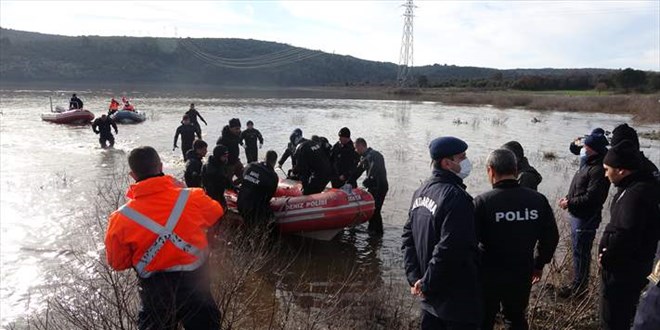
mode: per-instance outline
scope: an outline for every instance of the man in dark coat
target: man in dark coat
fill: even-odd
[[[292,167],[295,167],[295,160],[292,156],[295,152],[297,145],[305,140],[303,137],[303,131],[299,128],[294,129],[289,138],[290,140],[278,163],[277,167],[281,169],[283,165],[289,157],[292,157],[292,163]]]
[[[223,144],[228,150],[228,163],[233,169],[232,173],[239,179],[242,177],[244,168],[242,163],[240,160],[240,150],[239,146],[241,142],[241,124],[239,118],[232,118],[229,122],[229,124],[224,127],[222,131],[221,136],[216,143],[218,145]]]
[[[347,127],[342,127],[339,132],[339,141],[332,147],[331,156],[331,161],[333,166],[334,174],[332,181],[332,188],[340,188],[346,183],[350,184],[355,189],[357,185],[355,174],[357,171],[357,165],[359,161],[359,156],[355,150],[354,144],[350,137],[351,133]]]
[[[519,142],[515,141],[509,141],[501,147],[509,150],[513,152],[517,160],[518,182],[520,186],[529,188],[536,191],[539,185],[542,181],[542,177],[535,168],[530,165],[527,158],[524,155],[524,151],[522,147]]]
[[[226,189],[234,189],[233,181],[231,180],[233,168],[228,163],[228,149],[223,145],[215,145],[212,156],[209,156],[207,163],[203,165],[201,174],[202,180],[202,185],[208,196],[217,201],[220,202],[224,209],[226,209],[227,205],[224,193]]]
[[[636,150],[640,149],[639,139],[636,130],[624,123],[618,126],[612,131],[612,135],[611,144],[615,145],[619,143],[624,140],[629,140],[632,144],[632,145]],[[640,151],[641,159],[641,167],[640,171],[650,173],[654,177],[656,181],[660,183],[660,172],[657,166],[652,162]]]
[[[270,207],[270,201],[277,190],[279,179],[273,168],[277,161],[277,153],[271,150],[266,153],[266,158],[264,162],[253,162],[248,165],[245,170],[240,191],[238,195],[237,207],[242,218],[248,223],[254,224],[261,223],[269,223],[272,219],[273,213]]]
[[[109,147],[112,148],[115,142],[114,137],[110,128],[114,128],[115,134],[118,134],[117,124],[108,116],[104,114],[99,118],[95,119],[92,124],[92,128],[95,133],[100,135],[99,142],[102,148],[107,148],[108,146],[105,142],[109,142]]]
[[[573,253],[573,269],[574,278],[571,284],[560,289],[559,296],[564,298],[573,297],[579,297],[587,291],[590,271],[591,251],[595,236],[602,219],[602,207],[608,195],[610,183],[605,177],[605,171],[603,167],[603,159],[607,151],[607,140],[605,135],[589,135],[584,141],[581,154],[580,167],[573,177],[567,196],[559,201],[559,207],[568,211],[569,218],[571,225],[571,233]]]
[[[422,311],[421,322],[421,329],[478,329],[481,323],[481,302],[477,271],[478,263],[478,251],[474,219],[474,205],[471,197],[465,190],[463,180],[470,173],[471,164],[466,156],[467,144],[458,138],[450,137],[441,137],[432,141],[429,147],[433,166],[433,176],[429,179],[414,193],[407,222],[404,226],[402,250],[404,255],[406,277],[411,287],[411,293],[422,298],[421,307]]]
[[[195,134],[201,140],[201,135],[195,126],[191,122],[188,115],[184,115],[181,124],[177,129],[175,133],[173,144],[173,151],[178,148],[177,144],[179,135],[181,136],[181,149],[185,162],[187,155],[188,151],[193,148],[193,143],[195,139]]]
[[[545,196],[518,183],[516,167],[517,160],[514,154],[506,149],[499,149],[492,152],[486,162],[489,181],[494,189],[478,196],[474,199],[477,237],[482,254],[480,273],[484,306],[484,318],[481,330],[492,330],[501,303],[505,322],[509,329],[528,329],[526,313],[532,284],[541,280],[544,266],[551,261],[559,239],[558,231],[553,211]]]
[[[304,195],[309,195],[321,192],[325,189],[332,176],[332,170],[330,162],[323,147],[316,142],[310,140],[306,140],[299,143],[294,154],[295,166],[292,171],[302,183]]]
[[[368,231],[379,234],[383,232],[382,214],[381,213],[383,204],[389,188],[384,158],[381,153],[368,147],[366,140],[362,138],[357,138],[355,144],[355,151],[361,157],[352,181],[356,181],[366,171],[366,177],[363,181],[363,185],[374,198],[375,206],[375,210],[373,215],[369,221]]]
[[[655,259],[655,265],[651,274],[647,277],[649,280],[649,284],[647,290],[643,293],[638,306],[633,325],[632,330],[653,330],[660,329],[660,307],[660,244],[658,244]]]
[[[198,117],[206,126],[208,124],[207,123],[203,117],[201,115],[196,109],[194,103],[190,103],[190,108],[185,114],[189,117],[191,124],[192,124],[196,127],[199,132],[200,137],[201,135],[201,126],[198,121]]]
[[[187,160],[186,160],[184,176],[185,182],[187,187],[201,187],[201,172],[203,163],[203,159],[206,155],[208,146],[206,142],[198,139],[194,141],[193,145],[193,149],[189,150],[186,156]]]
[[[251,163],[257,161],[258,157],[258,148],[262,147],[264,140],[259,130],[255,129],[252,121],[247,121],[247,129],[241,133],[240,138],[240,144],[245,146],[245,151],[246,156],[247,160],[247,163]],[[257,148],[257,142],[259,142],[259,146]]]
[[[74,93],[70,99],[69,110],[79,109],[83,109],[83,102],[80,98],[79,99],[75,93]]]
[[[646,276],[651,273],[654,256],[660,236],[660,188],[648,171],[642,171],[642,161],[639,152],[631,141],[625,140],[610,149],[604,159],[605,173],[610,182],[616,186],[618,192],[614,195],[610,208],[611,219],[605,228],[599,247],[599,259],[601,266],[601,329],[630,329],[641,291],[647,283]]]

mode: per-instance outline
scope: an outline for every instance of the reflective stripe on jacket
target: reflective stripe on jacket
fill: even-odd
[[[121,270],[133,267],[141,278],[147,278],[155,272],[190,271],[197,269],[206,261],[208,244],[205,231],[218,221],[224,212],[221,206],[209,197],[200,189],[183,189],[176,184],[174,178],[167,175],[144,180],[132,185],[127,194],[130,198],[127,203],[111,214],[105,239],[107,261],[114,269]]]

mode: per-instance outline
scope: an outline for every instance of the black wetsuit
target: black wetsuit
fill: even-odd
[[[331,161],[333,166],[334,174],[332,181],[332,188],[339,188],[348,182],[353,188],[357,188],[357,181],[354,174],[357,172],[357,167],[360,157],[355,150],[353,142],[349,140],[345,145],[338,141],[333,147],[331,154]],[[340,180],[339,176],[344,176],[344,180]]]
[[[477,237],[481,250],[481,265],[482,293],[485,314],[481,330],[493,329],[496,315],[500,310],[500,303],[506,322],[514,329],[527,329],[526,310],[528,305],[533,270],[542,271],[545,265],[551,261],[559,239],[557,226],[552,208],[545,196],[521,185],[515,180],[503,180],[493,185],[493,189],[474,198]]]
[[[237,202],[239,212],[243,219],[248,223],[268,222],[272,218],[273,214],[270,208],[270,201],[277,189],[279,179],[273,168],[264,162],[256,162],[248,164],[244,172],[243,179]]]
[[[199,112],[195,109],[189,109],[185,114],[186,116],[187,114],[191,124],[195,126],[199,131],[199,135],[201,136],[201,126],[198,121],[198,118],[206,124],[208,124],[206,122]]]
[[[185,182],[187,187],[201,187],[201,172],[203,163],[201,158],[194,149],[190,149],[186,155],[186,160],[184,176]]]
[[[292,159],[292,167],[295,167],[295,158],[291,157],[294,155],[296,149],[296,145],[290,142],[287,145],[286,149],[283,153],[278,162],[279,166],[281,167],[286,161],[290,156]],[[303,138],[300,142],[301,143],[307,140]]]
[[[190,124],[181,124],[177,129],[174,138],[174,145],[176,147],[179,135],[181,135],[181,150],[185,161],[186,160],[186,156],[189,150],[193,149],[193,143],[195,139],[195,135],[201,139],[201,135],[198,129],[194,125]]]
[[[217,201],[226,209],[227,205],[224,195],[224,191],[229,188],[233,189],[234,187],[231,180],[231,167],[227,164],[221,162],[215,159],[212,154],[208,159],[207,163],[202,166],[201,175],[202,185],[208,196]]]
[[[228,150],[228,163],[233,169],[233,175],[240,179],[243,174],[243,165],[240,160],[240,147],[239,147],[241,140],[240,134],[236,135],[231,132],[229,125],[227,125],[222,129],[221,137],[217,140],[216,145],[223,144]]]
[[[70,100],[69,109],[83,109],[83,101],[77,97],[72,97]]]
[[[110,132],[113,127],[116,135],[118,133],[117,124],[108,116],[106,116],[105,119],[102,117],[95,119],[91,126],[93,130],[96,134],[100,134],[99,141],[102,148],[107,148],[106,142],[109,142],[109,147],[113,147],[115,142],[113,134]]]
[[[319,144],[311,140],[307,140],[297,145],[294,157],[296,161],[296,165],[293,169],[294,174],[296,174],[301,181],[303,186],[303,194],[308,195],[318,193],[324,190],[331,178],[332,174],[332,168],[324,148]]]
[[[386,169],[384,159],[381,153],[368,147],[366,152],[362,156],[358,165],[354,178],[356,180],[366,171],[367,176],[363,182],[363,184],[372,195],[374,197],[375,205],[375,211],[372,217],[369,221],[369,230],[379,232],[383,232],[382,217],[381,212],[383,203],[389,188]]]
[[[245,151],[248,164],[254,162],[258,160],[258,151],[257,140],[261,144],[263,144],[263,138],[259,130],[253,128],[249,128],[242,132],[240,136],[241,144],[245,142]]]

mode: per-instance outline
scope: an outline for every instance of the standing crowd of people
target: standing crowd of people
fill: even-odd
[[[349,127],[341,127],[334,146],[323,136],[304,137],[301,128],[294,129],[280,159],[275,151],[268,149],[262,162],[257,158],[265,139],[251,120],[243,132],[239,118],[229,119],[207,159],[208,145],[203,139],[199,120],[208,124],[191,103],[174,135],[174,150],[181,136],[181,149],[185,162],[184,185],[171,176],[163,174],[163,165],[155,149],[148,147],[133,148],[128,157],[130,175],[135,181],[127,191],[128,202],[110,215],[105,243],[108,263],[116,270],[135,269],[139,279],[141,306],[138,323],[139,329],[176,329],[181,322],[186,329],[218,329],[222,315],[211,293],[207,259],[209,254],[207,232],[217,225],[228,208],[224,193],[227,188],[238,191],[237,209],[247,225],[273,221],[270,201],[277,189],[279,178],[275,171],[291,158],[292,167],[287,176],[301,181],[303,195],[321,193],[329,184],[334,188],[350,189],[358,187],[357,180],[366,173],[363,186],[373,195],[376,209],[368,225],[369,233],[383,233],[381,209],[389,188],[383,155],[370,147],[362,137],[353,141]],[[530,164],[520,143],[512,140],[489,154],[484,168],[493,189],[473,198],[467,191],[464,181],[472,172],[467,142],[455,137],[445,136],[432,140],[429,147],[433,175],[414,193],[402,235],[405,272],[411,294],[421,298],[421,329],[493,329],[497,313],[502,313],[506,326],[512,329],[528,329],[526,313],[532,285],[540,281],[545,267],[553,258],[559,239],[555,214],[547,198],[536,190],[543,178]],[[659,303],[660,262],[653,267],[655,250],[660,258],[660,179],[657,168],[640,152],[638,138],[634,129],[624,124],[613,129],[611,141],[601,128],[571,144],[570,151],[580,156],[580,163],[565,197],[558,201],[558,207],[566,211],[571,227],[573,262],[573,281],[558,290],[558,295],[567,299],[581,298],[589,289],[592,247],[602,219],[602,209],[612,184],[617,190],[610,206],[610,218],[598,246],[598,263],[601,270],[601,328],[606,329],[660,329]],[[109,129],[117,127],[104,115],[93,123],[94,131],[101,135],[101,144],[114,142]],[[242,145],[249,164],[243,165],[239,155]],[[646,285],[648,274],[651,283],[641,301],[640,294]]]

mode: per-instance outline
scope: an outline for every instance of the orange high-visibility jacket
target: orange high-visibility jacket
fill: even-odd
[[[182,188],[172,176],[161,176],[144,180],[131,185],[127,193],[128,202],[110,215],[105,241],[107,261],[113,269],[122,270],[133,267],[140,277],[146,278],[155,272],[178,271],[193,271],[204,263],[208,256],[206,230],[217,222],[224,213],[222,206],[217,202],[207,196],[203,190],[198,188]]]

